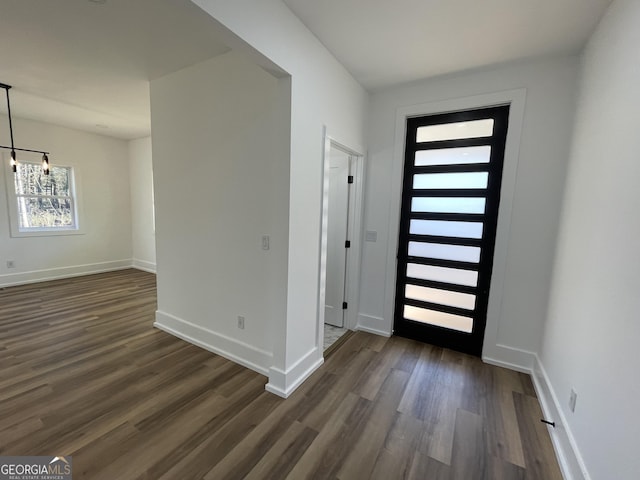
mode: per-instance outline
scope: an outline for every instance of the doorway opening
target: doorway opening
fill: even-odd
[[[509,111],[509,106],[504,106],[411,118],[407,120],[404,175],[398,250],[394,333],[426,342],[476,355],[481,354],[484,335],[491,277]]]
[[[362,200],[363,156],[326,136],[325,153],[321,263],[321,274],[319,312],[319,341],[325,353],[339,344],[353,329],[356,323],[360,254],[360,227],[362,219]]]

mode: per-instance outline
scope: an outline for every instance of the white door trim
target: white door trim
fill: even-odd
[[[509,242],[513,201],[515,190],[520,146],[526,99],[526,88],[498,92],[397,108],[393,171],[391,179],[391,198],[385,286],[385,306],[384,315],[391,335],[393,330],[395,297],[396,272],[402,190],[406,125],[407,117],[445,113],[509,104],[510,110],[502,178],[501,197],[495,243],[495,250],[483,350],[483,358],[501,358],[501,347],[498,343],[498,329],[501,322],[501,310]]]
[[[328,222],[328,203],[329,181],[330,153],[331,148],[336,148],[350,155],[352,159],[351,174],[355,177],[350,194],[349,215],[349,227],[348,231],[351,243],[351,247],[347,257],[346,280],[346,299],[348,306],[344,324],[346,328],[353,330],[356,326],[359,301],[360,268],[362,251],[361,247],[362,239],[364,195],[364,154],[339,142],[329,135],[325,128],[322,174],[322,209],[320,234],[321,245],[319,263],[319,279],[316,344],[321,351],[323,351],[324,332],[324,312],[326,292],[327,238]]]

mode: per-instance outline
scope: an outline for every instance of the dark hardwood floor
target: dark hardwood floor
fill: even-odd
[[[152,328],[156,299],[155,276],[135,269],[10,288],[0,290],[0,455],[73,455],[74,479],[359,479],[490,480],[513,479],[562,479],[545,426],[540,423],[541,412],[529,376],[484,364],[477,358],[397,337],[388,339],[358,332],[333,351],[323,366],[286,401],[264,391],[265,377]]]

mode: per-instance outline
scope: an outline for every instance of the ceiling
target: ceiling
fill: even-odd
[[[124,139],[138,138],[150,134],[149,81],[228,51],[227,47],[217,39],[215,21],[188,0],[0,0],[0,82],[12,85],[11,102],[13,116],[49,122]],[[373,90],[404,82],[530,57],[578,52],[612,0],[283,0],[366,89]],[[0,111],[6,111],[5,103],[0,100]]]
[[[401,83],[531,57],[578,53],[612,0],[321,0],[283,0],[290,8],[364,87],[371,91]]]
[[[125,139],[137,138],[150,135],[149,81],[228,51],[227,47],[217,39],[212,19],[188,0],[0,0],[0,82],[14,86],[10,91],[13,116],[44,121]],[[5,101],[0,98],[0,110],[6,111]]]

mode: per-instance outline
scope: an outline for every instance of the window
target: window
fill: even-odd
[[[7,181],[8,189],[12,194],[9,203],[12,235],[17,236],[78,233],[77,209],[74,188],[74,176],[72,167],[52,166],[49,175],[42,174],[41,163],[22,162],[18,163],[16,174],[7,172]]]

